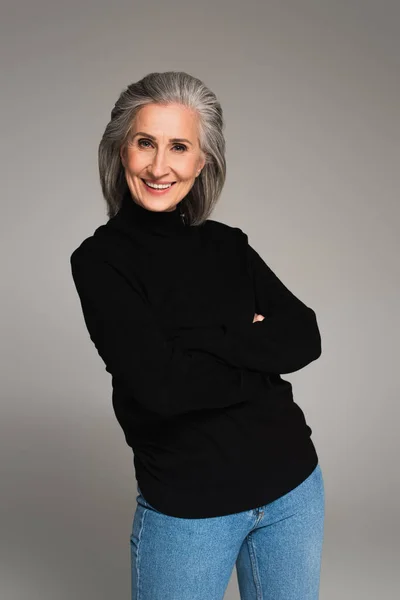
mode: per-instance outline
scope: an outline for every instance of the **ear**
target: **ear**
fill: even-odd
[[[204,153],[202,153],[202,157],[198,166],[198,170],[200,170],[201,171],[204,167],[206,163],[206,157]]]
[[[121,146],[120,151],[120,156],[122,164],[124,168],[126,167],[125,156],[126,149],[125,146]]]

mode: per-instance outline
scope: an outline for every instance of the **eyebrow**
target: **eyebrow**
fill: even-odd
[[[169,142],[177,143],[184,142],[190,143],[188,144],[193,145],[188,139],[184,138],[170,138]],[[155,137],[147,133],[143,132],[136,132],[132,137],[133,140],[137,135],[142,135],[154,141],[156,141]]]

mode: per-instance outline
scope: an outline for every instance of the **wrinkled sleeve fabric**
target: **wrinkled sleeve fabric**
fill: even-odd
[[[320,333],[315,312],[305,304],[288,289],[261,257],[257,251],[248,243],[248,236],[240,229],[236,228],[244,238],[246,257],[254,293],[256,312],[264,316],[263,321],[244,323],[228,322],[221,325],[221,332],[219,336],[208,335],[207,331],[187,335],[186,348],[196,347],[206,349],[213,352],[231,364],[241,368],[272,374],[284,374],[296,372],[317,359],[322,353]]]
[[[106,370],[131,393],[135,400],[148,410],[166,417],[173,416],[200,410],[221,408],[251,400],[251,388],[256,389],[256,380],[252,381],[249,373],[243,378],[243,371],[230,364],[213,350],[203,349],[188,350],[179,345],[179,340],[172,342],[164,337],[146,300],[140,285],[135,283],[105,258],[92,251],[80,247],[72,253],[70,260],[72,275],[80,300],[84,319],[89,335],[105,365]],[[213,331],[208,337],[212,347],[212,337],[221,338],[221,333]]]

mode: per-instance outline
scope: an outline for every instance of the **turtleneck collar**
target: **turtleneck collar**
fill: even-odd
[[[182,232],[187,227],[181,215],[181,207],[179,202],[174,211],[151,211],[136,203],[128,190],[123,197],[120,209],[116,215],[115,219],[151,235],[166,237],[177,235]]]

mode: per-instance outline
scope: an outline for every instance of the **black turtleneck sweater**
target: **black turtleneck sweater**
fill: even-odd
[[[210,219],[197,226],[189,226],[181,219],[179,208],[170,212],[152,212],[135,203],[128,193],[118,214],[99,227],[74,250],[70,258],[73,276],[89,335],[112,378],[112,400],[116,417],[132,450],[137,482],[145,498],[153,507],[167,515],[184,518],[200,518],[220,516],[248,510],[270,502],[289,492],[309,476],[319,462],[303,412],[293,399],[292,385],[279,375],[298,371],[321,355],[321,340],[315,312],[298,299],[279,279],[248,242],[248,237],[241,229]],[[264,320],[253,323],[254,313],[263,314]]]

